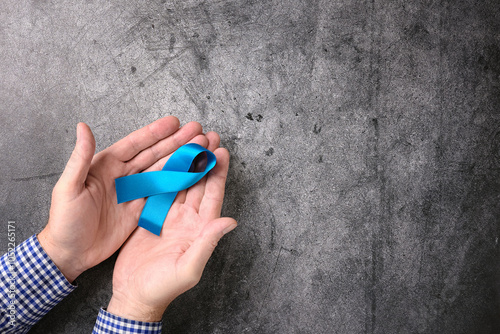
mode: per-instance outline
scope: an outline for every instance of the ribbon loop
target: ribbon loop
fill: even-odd
[[[115,185],[118,204],[140,198],[148,197],[140,217],[138,225],[159,236],[165,219],[172,204],[178,192],[192,186],[202,179],[216,164],[216,158],[214,154],[208,150],[197,144],[185,144],[175,151],[165,164],[161,171],[139,173],[115,179]],[[206,168],[201,172],[194,172],[195,166],[199,162],[197,158],[207,158],[202,161]]]

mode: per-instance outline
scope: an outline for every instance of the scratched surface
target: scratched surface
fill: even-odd
[[[224,214],[237,218],[240,227],[222,240],[197,287],[175,300],[164,316],[164,333],[500,333],[500,272],[499,267],[500,175],[500,3],[496,1],[264,1],[237,0],[205,1],[45,1],[5,0],[0,2],[0,150],[0,186],[2,227],[8,219],[16,221],[18,242],[41,230],[47,220],[51,191],[73,147],[76,122],[85,121],[93,128],[100,151],[129,132],[164,115],[174,114],[184,122],[198,120],[207,130],[218,130],[232,157]],[[30,333],[90,333],[100,307],[108,305],[114,257],[79,277],[79,288],[46,316]],[[7,250],[6,231],[0,231],[0,249]]]

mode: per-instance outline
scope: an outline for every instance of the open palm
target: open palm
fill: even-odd
[[[205,265],[221,237],[237,225],[233,218],[220,218],[221,209],[227,172],[229,163],[229,155],[226,149],[219,148],[214,150],[217,160],[216,166],[199,182],[187,190],[179,192],[166,218],[159,237],[142,228],[137,228],[123,246],[116,262],[113,277],[113,297],[108,308],[109,312],[140,320],[159,320],[168,304],[179,295],[197,284],[202,274]],[[212,150],[214,145],[210,143]]]
[[[138,218],[144,204],[144,199],[118,205],[116,201],[116,193],[114,183],[115,178],[139,172],[146,169],[160,169],[161,160],[189,141],[193,141],[205,146],[209,144],[198,123],[192,122],[179,129],[179,121],[174,117],[165,117],[133,133],[94,156],[95,144],[94,138],[88,126],[82,123],[77,126],[77,143],[65,169],[53,190],[49,221],[46,227],[38,236],[42,247],[71,282],[82,272],[106,259],[117,250],[132,232],[137,225]]]

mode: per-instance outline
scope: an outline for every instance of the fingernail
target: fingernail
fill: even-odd
[[[227,227],[223,230],[223,233],[224,235],[236,228],[237,226],[238,225],[234,224],[232,225],[231,225]]]
[[[76,128],[77,132],[76,130],[77,142],[80,136],[80,130],[81,132],[79,124],[77,124],[77,130]]]

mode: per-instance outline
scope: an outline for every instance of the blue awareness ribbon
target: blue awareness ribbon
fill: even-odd
[[[161,171],[145,172],[122,177],[115,179],[115,185],[118,204],[144,197],[148,197],[139,219],[138,225],[159,236],[165,219],[172,204],[178,192],[192,186],[202,179],[216,164],[216,157],[212,152],[197,144],[191,143],[182,146],[174,152],[165,164]],[[207,163],[203,172],[195,172],[196,165]]]

